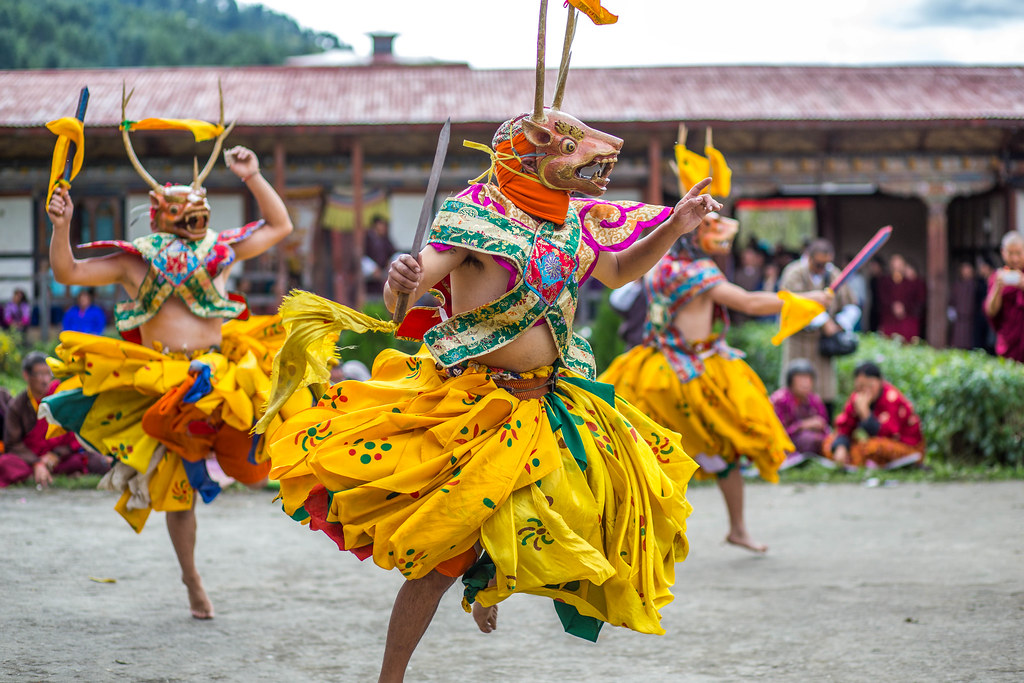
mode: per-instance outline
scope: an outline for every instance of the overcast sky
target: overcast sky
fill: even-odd
[[[923,63],[1024,64],[1024,0],[605,0],[603,6],[620,17],[616,25],[596,26],[582,17],[573,50],[574,66],[680,65],[691,64],[886,64]],[[303,27],[333,33],[364,55],[370,51],[369,31],[386,31],[400,34],[394,45],[398,55],[467,62],[478,68],[528,68],[533,64],[538,2],[534,0],[271,0],[258,2],[241,3],[258,4],[293,17]],[[549,4],[549,67],[557,66],[565,15],[558,0]]]

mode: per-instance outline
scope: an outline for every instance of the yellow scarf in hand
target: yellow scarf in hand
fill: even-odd
[[[360,333],[373,332],[394,332],[398,326],[392,321],[379,320],[345,306],[308,292],[294,291],[282,301],[279,311],[288,336],[275,358],[271,378],[271,392],[265,413],[253,429],[257,433],[264,433],[273,418],[292,395],[304,386],[319,385],[323,394],[330,379],[329,361],[336,356],[336,343],[342,331],[348,330]]]
[[[66,187],[70,188],[70,180],[75,178],[83,165],[84,157],[84,123],[73,117],[65,117],[47,123],[46,127],[59,137],[55,143],[51,169],[49,187],[46,203],[47,207],[58,184],[62,184]],[[66,182],[62,178],[68,155],[69,146],[73,141],[76,145],[70,178]]]

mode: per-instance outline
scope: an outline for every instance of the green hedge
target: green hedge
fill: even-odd
[[[929,457],[955,464],[1024,466],[1024,365],[990,356],[980,351],[938,350],[923,344],[906,345],[874,334],[861,334],[857,353],[838,359],[839,395],[847,398],[852,391],[854,367],[861,361],[872,360],[879,364],[885,377],[912,401],[921,419]],[[729,332],[729,342],[747,352],[747,360],[771,391],[778,387],[782,349],[769,344],[776,327],[769,324],[748,323]]]
[[[391,333],[373,332],[361,334],[349,331],[341,333],[338,343],[339,354],[342,361],[358,360],[364,363],[368,369],[372,369],[373,361],[380,352],[387,348],[394,348],[406,353],[415,353],[420,346],[419,342],[411,342],[396,339]],[[391,315],[382,301],[372,301],[366,303],[363,308],[363,313],[381,319],[390,319]]]

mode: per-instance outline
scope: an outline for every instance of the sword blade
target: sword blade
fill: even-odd
[[[434,202],[450,139],[450,133],[451,121],[449,117],[444,124],[440,133],[430,174],[410,254],[414,257],[418,256],[424,245],[427,229],[431,223]],[[408,293],[400,293],[397,298],[393,318],[393,322],[400,323],[404,318],[408,309],[409,297]]]
[[[450,139],[450,131],[451,123],[449,118],[445,123],[440,133],[424,199],[418,221],[411,252],[412,256],[417,256],[422,248],[428,226],[430,225],[433,212],[433,206]]]

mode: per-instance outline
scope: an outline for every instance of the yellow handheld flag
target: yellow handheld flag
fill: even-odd
[[[779,321],[779,330],[771,339],[772,344],[778,346],[787,338],[806,327],[812,320],[826,310],[824,306],[810,299],[785,291],[780,291],[777,296],[784,302]]]
[[[61,183],[70,188],[70,181],[76,177],[82,166],[84,158],[84,126],[83,122],[73,117],[66,117],[47,123],[46,127],[58,136],[54,149],[51,167],[49,187],[46,203],[48,205],[56,187]],[[64,177],[66,164],[72,142],[75,146],[74,157],[68,177]]]
[[[600,0],[567,0],[567,4],[571,5],[585,14],[597,25],[617,23],[618,16],[612,14],[601,6]]]

